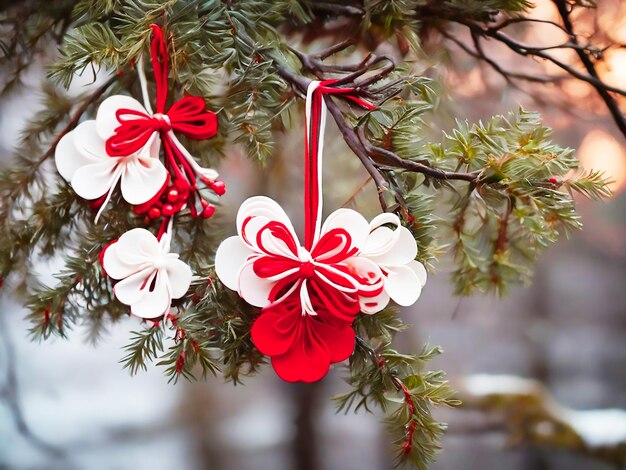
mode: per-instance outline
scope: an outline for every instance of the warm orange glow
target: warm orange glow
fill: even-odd
[[[616,193],[623,189],[626,184],[626,149],[613,136],[602,130],[597,129],[592,131],[586,135],[580,147],[578,155],[582,167],[586,169],[592,169],[602,171],[607,177],[613,181],[610,186],[611,190]]]
[[[549,20],[556,20],[558,17],[558,11],[554,4],[551,0],[536,0],[534,3],[534,8],[530,12],[529,17],[538,19]]]
[[[622,44],[626,43],[626,4],[614,1],[605,1],[598,3],[598,22],[601,28],[606,31],[610,39],[615,43]]]
[[[617,87],[623,87],[626,82],[626,50],[622,49],[608,51],[606,54],[606,60],[603,69],[599,71],[604,81],[610,85]]]
[[[449,74],[448,79],[448,83],[451,88],[454,89],[455,94],[460,96],[469,97],[480,95],[486,92],[486,84],[480,68],[477,67],[472,69],[468,72],[463,74]]]

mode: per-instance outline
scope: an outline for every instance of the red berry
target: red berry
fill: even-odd
[[[204,209],[202,213],[202,217],[205,219],[207,219],[214,215],[214,211],[215,213],[215,208],[214,206],[209,204]]]
[[[549,179],[550,183],[555,184],[559,183],[558,182],[557,178],[553,177],[552,177]]]
[[[174,189],[170,189],[167,195],[167,197],[168,201],[173,203],[177,201],[179,196],[179,194],[178,190],[173,188]]]
[[[157,207],[152,207],[148,212],[148,214],[149,218],[154,219],[161,217],[161,210]]]
[[[221,196],[225,194],[226,190],[225,183],[222,181],[217,180],[217,181],[212,182],[210,185],[211,189],[218,195]]]
[[[174,214],[174,208],[172,204],[165,204],[164,206],[163,204],[162,211],[163,215],[168,216],[170,216]]]

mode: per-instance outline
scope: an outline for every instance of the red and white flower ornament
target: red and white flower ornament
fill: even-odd
[[[175,134],[180,133],[190,139],[208,139],[216,135],[218,123],[215,113],[206,110],[204,99],[196,96],[185,96],[166,109],[168,86],[168,55],[162,31],[157,25],[152,25],[151,60],[155,78],[156,106],[153,113],[141,57],[137,66],[144,104],[127,95],[114,95],[104,100],[99,107],[96,119],[84,122],[61,139],[55,153],[55,161],[60,174],[69,182],[80,197],[96,201],[100,207],[96,220],[104,209],[119,181],[123,198],[132,205],[137,213],[146,213],[151,219],[168,218],[188,206],[193,217],[210,217],[215,209],[201,197],[199,190],[206,186],[218,195],[225,194],[224,183],[217,180],[218,174],[215,170],[201,167]],[[164,151],[164,163],[160,161],[161,147]]]
[[[314,82],[308,87],[306,105],[305,166],[305,242],[301,244],[287,215],[274,200],[261,196],[252,197],[243,203],[237,215],[237,236],[226,239],[217,250],[215,264],[217,275],[226,286],[237,291],[244,300],[263,310],[252,326],[252,340],[261,352],[271,357],[273,368],[283,380],[311,382],[319,380],[328,372],[330,364],[347,359],[353,353],[355,337],[351,324],[359,313],[373,314],[383,309],[391,298],[400,305],[408,306],[416,301],[426,280],[426,272],[422,264],[416,261],[417,245],[412,235],[395,214],[385,213],[374,218],[369,224],[360,213],[350,209],[340,209],[329,215],[325,222],[321,223],[322,201],[321,173],[326,109],[323,94],[342,94],[365,108],[371,105],[349,94],[354,89],[331,87],[332,82]]]

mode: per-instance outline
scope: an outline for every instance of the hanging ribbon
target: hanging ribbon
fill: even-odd
[[[206,111],[206,105],[203,98],[196,96],[186,96],[174,103],[167,112],[165,111],[168,89],[168,55],[161,28],[152,24],[153,39],[151,45],[151,61],[154,73],[156,93],[156,113],[151,112],[148,99],[144,96],[147,113],[133,109],[124,108],[116,110],[116,117],[120,124],[114,135],[107,140],[106,145],[107,152],[112,156],[126,156],[137,152],[147,144],[153,132],[159,132],[163,140],[180,146],[172,131],[177,131],[191,139],[199,140],[214,137],[217,132],[217,119],[214,113]],[[140,76],[144,73],[141,69]]]
[[[319,235],[322,212],[322,172],[324,139],[327,111],[324,95],[341,95],[345,98],[366,109],[371,110],[376,107],[372,104],[353,95],[356,89],[348,87],[336,88],[331,86],[339,80],[328,80],[324,81],[312,81],[307,88],[305,123],[305,165],[304,184],[305,188],[304,199],[305,221],[305,248],[310,251],[317,240]]]
[[[177,101],[166,111],[166,106],[168,91],[168,68],[169,58],[166,45],[161,28],[153,23],[152,27],[151,58],[156,88],[155,112],[152,111],[141,57],[137,67],[145,106],[136,108],[121,107],[115,111],[115,118],[119,124],[106,142],[106,150],[109,156],[126,156],[135,154],[150,144],[152,136],[157,132],[163,144],[166,156],[166,164],[179,190],[190,194],[192,216],[200,216],[204,209],[203,199],[194,195],[197,190],[197,177],[217,194],[221,196],[224,192],[224,184],[216,180],[218,176],[214,170],[201,167],[178,139],[176,132],[195,140],[207,139],[216,135],[218,123],[215,113],[207,111],[204,99],[197,96],[186,96]],[[146,210],[150,205],[144,204]]]

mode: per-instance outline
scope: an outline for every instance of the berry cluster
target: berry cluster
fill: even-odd
[[[156,220],[162,217],[170,217],[179,212],[189,205],[191,217],[208,219],[215,213],[215,207],[202,198],[198,191],[193,191],[188,182],[182,179],[176,178],[171,180],[170,184],[166,184],[160,192],[152,199],[144,204],[133,206],[134,212],[138,214],[145,214],[150,220]],[[219,196],[223,195],[225,191],[225,184],[221,181],[207,181],[207,185]]]

